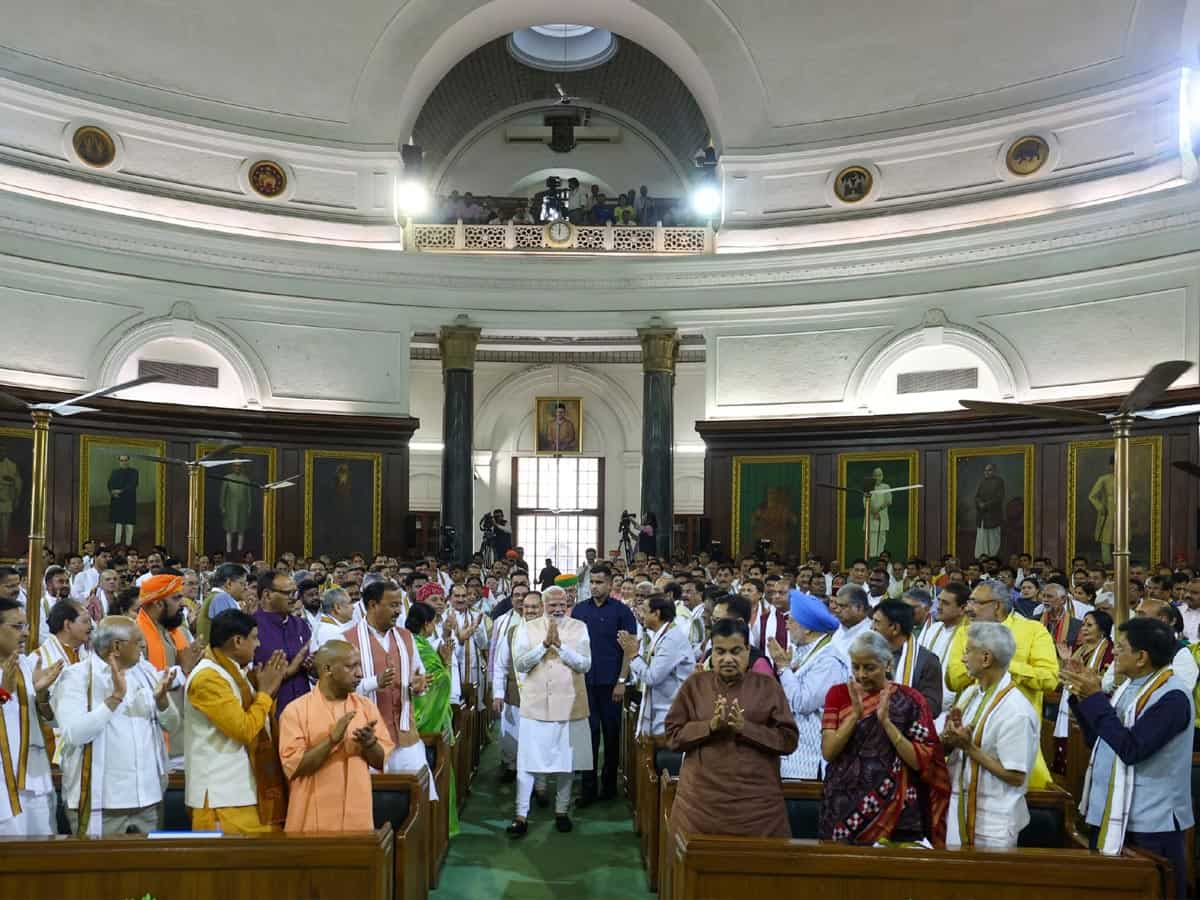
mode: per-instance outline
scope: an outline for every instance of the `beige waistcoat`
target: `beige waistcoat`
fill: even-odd
[[[589,711],[584,675],[573,671],[563,662],[556,648],[550,648],[537,666],[520,678],[521,716],[535,720],[557,722],[572,721],[588,717]],[[568,617],[559,621],[558,632],[563,647],[578,653],[587,637],[587,628],[583,622]],[[530,648],[544,641],[548,625],[545,617],[525,622]]]

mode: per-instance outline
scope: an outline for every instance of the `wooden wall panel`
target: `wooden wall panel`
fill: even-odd
[[[836,511],[834,491],[817,487],[818,482],[836,483],[839,452],[919,450],[919,476],[924,484],[918,527],[918,552],[927,559],[941,558],[947,544],[948,451],[953,448],[1022,444],[1034,445],[1034,543],[1028,549],[1064,563],[1067,541],[1067,462],[1069,442],[1112,437],[1110,432],[1031,418],[1003,420],[965,411],[955,413],[777,420],[721,420],[696,422],[696,429],[706,443],[705,482],[705,514],[711,518],[713,539],[721,542],[723,551],[730,553],[732,460],[735,455],[806,453],[813,456],[811,550],[830,559],[836,554]],[[1200,506],[1200,481],[1171,467],[1173,460],[1200,460],[1200,432],[1196,415],[1157,421],[1138,421],[1134,435],[1163,435],[1162,558],[1167,562],[1182,554],[1190,561],[1197,557],[1197,511]],[[1200,388],[1175,391],[1160,406],[1200,402]],[[1110,412],[1121,402],[1117,398],[1079,402],[1078,407]]]
[[[100,412],[53,420],[51,428],[49,487],[49,542],[60,554],[78,545],[79,448],[81,435],[110,435],[165,440],[169,456],[194,459],[197,444],[237,432],[248,445],[277,448],[279,478],[304,472],[304,452],[309,449],[370,451],[383,453],[383,489],[381,519],[381,550],[399,556],[405,549],[405,527],[409,495],[409,440],[419,424],[416,419],[283,413],[188,407],[104,399],[88,403]],[[290,550],[299,554],[303,550],[304,485],[301,481],[296,487],[277,492],[275,508],[276,553]],[[182,466],[168,469],[165,503],[167,547],[182,558],[186,549],[187,513],[187,476]],[[29,418],[18,412],[0,412],[0,426],[29,427]],[[12,394],[31,401],[55,400],[59,397],[13,389]],[[113,536],[106,534],[96,536],[108,542]]]

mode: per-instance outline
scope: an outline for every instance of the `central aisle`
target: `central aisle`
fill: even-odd
[[[565,900],[616,900],[653,898],[646,885],[628,803],[624,798],[596,804],[585,810],[572,810],[574,831],[562,835],[554,829],[553,807],[531,806],[528,835],[515,841],[504,832],[513,814],[514,785],[498,783],[499,745],[494,739],[485,749],[472,791],[461,817],[461,833],[452,840],[438,890],[431,895],[439,900]]]

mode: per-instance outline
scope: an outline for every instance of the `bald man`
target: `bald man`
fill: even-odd
[[[1171,665],[1175,674],[1184,684],[1190,693],[1194,691],[1200,672],[1196,660],[1188,646],[1184,645],[1178,648]],[[1175,627],[1176,612],[1168,601],[1154,598],[1145,598],[1139,602],[1134,611],[1134,616],[1158,619],[1168,625],[1174,633]],[[1110,666],[1103,676],[1102,685],[1104,692],[1111,694],[1119,683],[1116,679],[1115,666]]]
[[[381,712],[371,700],[355,692],[363,677],[360,653],[349,643],[336,639],[323,645],[315,656],[314,669],[318,677],[317,687],[288,704],[280,719],[280,759],[291,789],[285,831],[291,833],[372,831],[374,827],[370,770],[381,770],[394,747],[386,727],[380,727]]]

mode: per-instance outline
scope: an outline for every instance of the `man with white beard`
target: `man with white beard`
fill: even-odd
[[[583,675],[591,668],[591,651],[588,630],[584,623],[567,616],[567,598],[562,588],[550,587],[543,593],[545,616],[524,622],[518,627],[511,649],[520,692],[521,712],[518,740],[516,803],[515,818],[506,831],[514,838],[527,834],[527,817],[536,774],[556,775],[556,830],[567,833],[573,827],[569,814],[574,771],[591,770],[592,758],[587,691]]]

